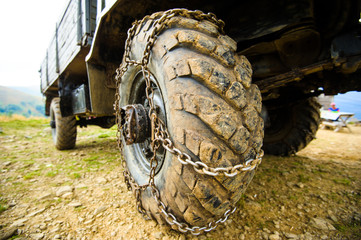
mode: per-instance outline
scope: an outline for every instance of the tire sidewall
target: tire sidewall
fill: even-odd
[[[76,125],[76,121],[74,116],[62,117],[60,110],[60,99],[61,98],[57,97],[52,100],[50,107],[50,114],[51,120],[55,121],[55,128],[51,127],[52,136],[55,147],[59,150],[71,149],[75,147],[76,141],[77,132]]]

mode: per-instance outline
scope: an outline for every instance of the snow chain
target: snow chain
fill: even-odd
[[[230,207],[219,220],[212,222],[205,226],[201,227],[196,226],[190,227],[188,224],[179,222],[173,214],[168,211],[166,206],[161,200],[159,191],[155,185],[154,179],[158,162],[156,155],[157,150],[161,145],[168,151],[176,156],[179,162],[185,165],[192,165],[195,171],[199,173],[214,176],[222,174],[228,177],[233,177],[241,172],[251,171],[257,167],[261,162],[263,155],[263,151],[259,152],[255,159],[248,160],[243,164],[236,165],[232,167],[221,167],[215,168],[207,166],[205,163],[198,161],[194,162],[188,154],[182,152],[175,147],[170,137],[164,122],[157,116],[153,99],[153,90],[151,86],[150,72],[147,66],[149,62],[151,51],[158,36],[167,26],[168,21],[173,17],[180,16],[188,18],[192,18],[199,21],[206,20],[211,22],[218,26],[220,32],[223,33],[224,22],[217,19],[215,15],[211,13],[205,14],[200,11],[191,11],[184,9],[173,9],[162,13],[149,16],[147,16],[140,21],[135,21],[129,30],[125,45],[125,50],[122,63],[117,70],[116,81],[117,88],[116,91],[116,98],[114,106],[116,113],[116,123],[118,128],[117,137],[118,147],[122,153],[122,146],[121,133],[123,124],[120,118],[120,105],[119,107],[120,95],[119,90],[122,78],[129,66],[140,66],[146,83],[146,96],[150,107],[148,115],[151,121],[151,140],[153,155],[150,161],[151,170],[148,183],[144,185],[137,184],[129,172],[124,158],[122,158],[123,174],[128,190],[134,190],[138,211],[147,217],[146,210],[142,207],[141,198],[141,193],[149,187],[158,206],[159,211],[164,217],[168,224],[177,226],[179,231],[184,233],[190,232],[194,235],[198,235],[204,232],[208,232],[216,228],[219,223],[224,223],[232,213],[236,212],[236,207]],[[131,44],[137,28],[142,26],[145,22],[150,20],[153,21],[153,29],[148,37],[147,42],[142,59],[138,61],[130,59]]]

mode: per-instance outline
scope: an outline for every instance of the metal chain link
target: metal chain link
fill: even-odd
[[[223,33],[224,22],[217,19],[215,15],[211,13],[205,14],[200,11],[191,11],[184,9],[174,9],[168,11],[143,18],[141,21],[135,21],[129,30],[125,45],[125,50],[122,63],[117,70],[116,83],[116,98],[114,106],[116,113],[116,123],[118,128],[117,135],[118,147],[122,153],[122,148],[121,133],[123,125],[120,118],[120,108],[119,104],[120,100],[120,87],[123,75],[125,74],[130,66],[137,66],[141,67],[146,86],[146,96],[149,103],[149,114],[152,128],[151,143],[153,155],[150,161],[151,168],[148,183],[140,186],[131,175],[128,169],[124,158],[122,157],[123,174],[128,190],[134,189],[137,203],[137,209],[143,216],[147,216],[146,211],[142,206],[141,199],[141,193],[149,187],[161,213],[168,224],[177,226],[179,231],[184,232],[190,232],[194,235],[198,235],[204,232],[208,232],[216,228],[219,223],[224,223],[232,213],[236,212],[236,207],[231,207],[224,213],[223,217],[214,222],[210,222],[207,226],[201,227],[196,226],[190,227],[188,224],[179,222],[173,214],[166,210],[166,206],[161,200],[159,191],[154,182],[158,162],[156,154],[161,145],[169,152],[177,157],[178,161],[184,165],[191,165],[197,173],[215,176],[222,174],[228,177],[233,177],[241,172],[250,171],[256,168],[261,162],[263,155],[263,151],[257,154],[256,158],[248,160],[244,164],[240,164],[230,167],[222,167],[213,168],[202,162],[198,161],[194,162],[189,155],[176,148],[171,140],[165,124],[158,116],[156,110],[153,99],[153,90],[150,77],[151,73],[147,66],[149,62],[151,51],[159,34],[167,27],[167,22],[172,18],[177,16],[195,19],[199,21],[204,20],[210,21],[216,25],[221,33]],[[148,36],[142,59],[138,61],[130,59],[132,40],[138,28],[142,27],[145,22],[150,20],[153,21],[153,27]]]

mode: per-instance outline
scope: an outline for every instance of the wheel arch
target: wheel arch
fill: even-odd
[[[183,7],[189,8],[201,6],[204,0],[198,0],[191,2],[184,0],[173,1],[163,0],[148,1],[144,0],[137,1],[129,0],[119,0],[102,11],[99,16],[91,48],[86,58],[86,62],[89,85],[90,102],[92,111],[95,115],[111,115],[114,113],[113,106],[116,86],[115,79],[115,71],[119,66],[122,60],[128,30],[136,19],[142,19],[145,15],[150,15],[155,12],[167,10],[172,8]],[[110,99],[105,102],[104,99]]]

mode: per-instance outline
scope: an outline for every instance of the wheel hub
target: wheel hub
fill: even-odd
[[[136,143],[142,143],[146,141],[150,136],[150,120],[146,109],[143,105],[139,104],[135,104],[131,105],[128,105],[122,108],[120,112],[121,118],[121,122],[123,130],[123,136],[127,145],[130,145]]]

